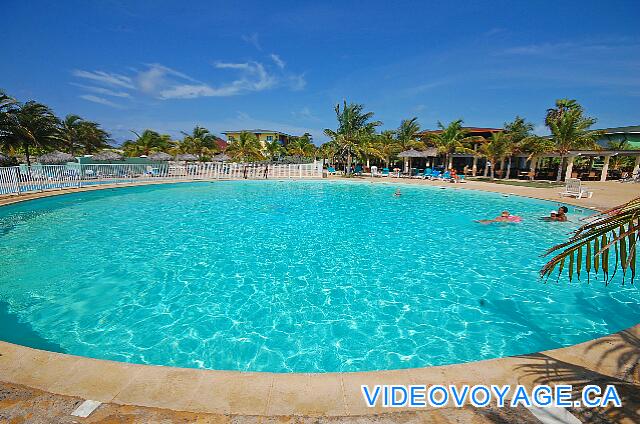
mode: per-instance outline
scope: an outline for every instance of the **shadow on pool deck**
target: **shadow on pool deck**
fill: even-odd
[[[29,324],[21,322],[16,315],[9,312],[8,305],[4,302],[0,301],[0,340],[16,344],[44,350],[62,353],[66,353],[64,349],[59,345],[44,338],[33,329]]]
[[[573,399],[581,399],[582,391],[586,385],[597,385],[603,388],[608,385],[614,385],[621,399],[622,407],[616,408],[610,404],[603,408],[569,408],[573,414],[584,422],[595,423],[625,422],[640,423],[640,337],[629,329],[616,334],[585,343],[582,352],[584,356],[577,355],[553,357],[553,350],[548,354],[544,352],[518,356],[516,357],[523,359],[523,364],[514,368],[521,378],[535,385],[548,385],[571,384],[573,388]],[[594,360],[586,360],[596,366],[588,367],[582,363],[586,356]]]

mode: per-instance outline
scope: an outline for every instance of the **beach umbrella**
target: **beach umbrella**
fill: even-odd
[[[149,159],[153,161],[169,161],[173,159],[174,158],[170,155],[164,152],[157,152],[148,156],[148,160]]]
[[[225,162],[231,160],[231,157],[223,153],[222,153],[215,155],[212,159],[212,161],[217,162]]]
[[[70,154],[58,151],[54,151],[49,153],[48,153],[38,157],[38,163],[46,165],[63,164],[69,162],[75,162],[76,158]]]
[[[175,159],[178,161],[196,161],[198,160],[198,156],[191,154],[187,153],[185,154],[179,154],[175,156]]]
[[[99,161],[121,161],[125,158],[122,155],[116,152],[112,151],[104,151],[92,156],[92,160]]]

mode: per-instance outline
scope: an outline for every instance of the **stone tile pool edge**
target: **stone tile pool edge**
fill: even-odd
[[[32,387],[51,393],[72,396],[112,403],[206,413],[264,416],[334,416],[367,415],[414,410],[410,408],[366,408],[359,386],[379,384],[521,384],[530,388],[538,384],[572,384],[579,386],[599,379],[623,383],[640,384],[640,323],[626,330],[576,345],[537,353],[443,366],[385,371],[311,374],[299,373],[289,374],[204,370],[133,364],[96,359],[39,350],[0,341],[0,381]],[[0,206],[60,194],[142,185],[135,183],[53,191],[0,198]],[[143,184],[176,184],[172,182],[151,182]],[[545,200],[550,198],[523,195]]]

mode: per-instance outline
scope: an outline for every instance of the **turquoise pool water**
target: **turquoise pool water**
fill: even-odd
[[[622,287],[618,278],[606,289],[601,283],[542,283],[536,274],[545,260],[538,255],[566,236],[588,212],[571,209],[572,223],[549,223],[536,220],[558,206],[554,203],[448,188],[402,186],[402,197],[393,197],[397,185],[317,181],[284,182],[247,181],[148,186],[70,194],[0,208],[0,339],[79,355],[139,363],[232,370],[287,372],[317,372],[376,370],[448,364],[538,351],[573,344],[637,324],[640,293],[636,287]],[[472,220],[494,216],[505,208],[524,217],[523,224],[482,226]]]

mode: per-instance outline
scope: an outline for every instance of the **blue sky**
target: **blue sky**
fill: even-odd
[[[534,122],[541,134],[544,111],[559,97],[576,98],[598,122],[598,127],[640,124],[640,1],[541,1],[333,2],[271,1],[267,2],[161,1],[64,1],[3,2],[4,28],[1,44],[0,87],[20,100],[36,99],[53,107],[58,115],[74,113],[101,123],[119,142],[131,136],[130,130],[150,128],[176,136],[198,124],[218,133],[225,130],[260,127],[294,133],[311,132],[318,143],[325,140],[321,129],[335,126],[334,105],[344,99],[365,104],[387,128],[396,128],[401,119],[417,116],[423,128],[434,128],[437,122],[462,118],[468,126],[500,126],[518,114]]]

